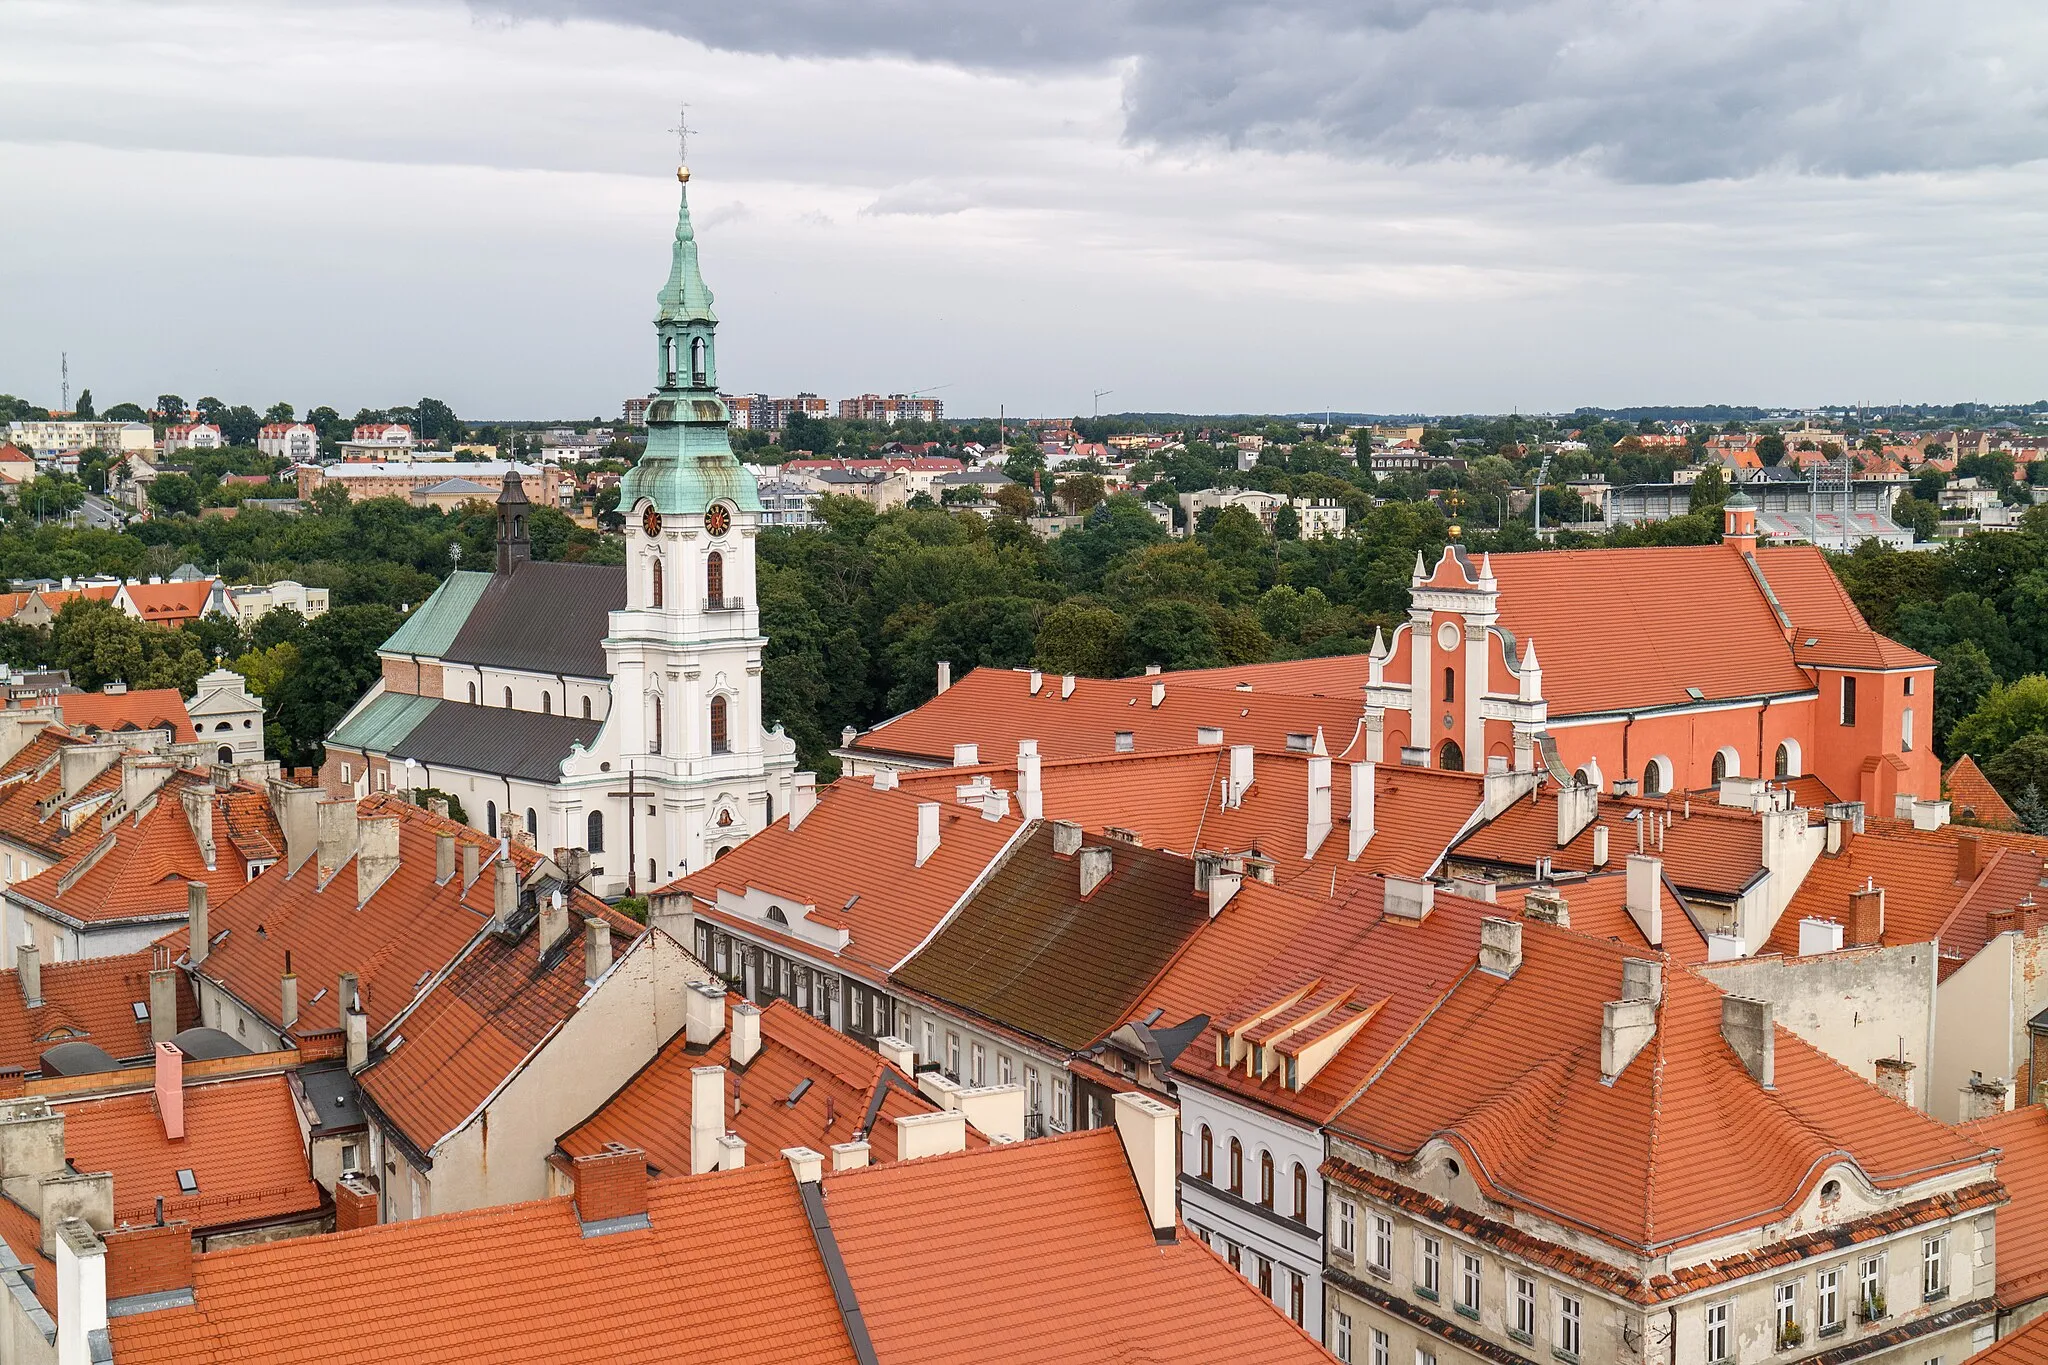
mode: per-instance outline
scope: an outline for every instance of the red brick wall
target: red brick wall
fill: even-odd
[[[106,1293],[110,1300],[189,1287],[193,1284],[191,1228],[186,1222],[176,1221],[157,1226],[118,1230],[106,1234]]]
[[[407,659],[409,658],[382,658],[382,673],[385,690],[391,693],[437,697],[443,696],[442,665]]]
[[[573,1162],[577,1209],[583,1222],[595,1222],[647,1212],[647,1179],[645,1153],[636,1149],[622,1148],[595,1155],[576,1158]]]

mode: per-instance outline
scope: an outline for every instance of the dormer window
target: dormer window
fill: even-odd
[[[1264,1045],[1257,1043],[1253,1043],[1250,1048],[1249,1059],[1249,1074],[1256,1078],[1261,1078],[1265,1075],[1264,1052]]]
[[[1297,1059],[1291,1056],[1284,1058],[1283,1073],[1283,1079],[1285,1087],[1290,1090],[1299,1090],[1298,1068]]]

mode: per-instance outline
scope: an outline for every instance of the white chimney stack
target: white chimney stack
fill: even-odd
[[[1164,702],[1166,687],[1163,682],[1156,681],[1151,684],[1150,690],[1151,696],[1150,705],[1154,710]]]
[[[900,1116],[894,1120],[897,1131],[897,1153],[900,1160],[958,1152],[966,1147],[966,1115],[956,1109]]]
[[[794,774],[789,815],[789,828],[794,832],[816,807],[817,801],[816,773],[807,771]]]
[[[955,743],[952,748],[952,766],[959,767],[977,766],[980,762],[977,743]]]
[[[1112,864],[1112,852],[1109,847],[1102,845],[1084,847],[1079,850],[1079,894],[1084,898],[1092,893],[1110,875]]]
[[[1304,858],[1313,859],[1332,830],[1332,760],[1326,755],[1316,755],[1308,758],[1308,803]]]
[[[1061,700],[1070,698],[1076,687],[1076,675],[1063,675],[1061,681]]]
[[[1225,809],[1237,808],[1254,779],[1254,748],[1249,745],[1233,745],[1228,748],[1229,762],[1227,782],[1223,803]]]
[[[721,1066],[701,1066],[692,1068],[691,1155],[691,1174],[702,1174],[718,1167],[718,1141],[725,1131],[725,1068]]]
[[[746,1147],[744,1140],[737,1133],[729,1132],[719,1136],[717,1140],[718,1159],[717,1168],[722,1171],[732,1171],[744,1168]]]
[[[935,802],[920,802],[917,807],[917,837],[915,866],[922,867],[938,849],[940,844],[940,805]]]
[[[936,681],[936,689],[938,693],[942,694],[949,689],[952,684],[951,669],[950,661],[942,660],[937,662]]]
[[[1018,781],[1017,794],[1020,818],[1027,821],[1043,819],[1043,806],[1041,758],[1036,740],[1022,740],[1019,744],[1017,763]]]
[[[40,948],[33,944],[23,944],[17,947],[17,971],[25,1007],[31,1009],[39,1008],[43,1002],[40,969]]]
[[[870,1143],[864,1140],[835,1144],[831,1147],[832,1167],[834,1172],[866,1167],[870,1160]]]
[[[1176,1204],[1177,1174],[1177,1110],[1153,1097],[1139,1092],[1123,1092],[1112,1096],[1115,1126],[1143,1200],[1156,1241],[1166,1242],[1174,1239],[1178,1223]]]
[[[1210,874],[1207,885],[1209,918],[1215,918],[1235,896],[1241,888],[1243,877],[1240,872],[1217,870]]]
[[[733,1066],[744,1067],[750,1064],[759,1053],[761,1046],[761,1009],[750,1002],[739,1002],[731,1008],[731,1029],[730,1052]]]
[[[1350,766],[1351,793],[1350,797],[1348,861],[1357,861],[1375,833],[1375,764],[1367,762],[1353,762]]]
[[[1630,854],[1627,858],[1625,909],[1645,937],[1646,942],[1654,947],[1662,945],[1662,878],[1661,859],[1653,855]]]
[[[821,1180],[825,1155],[807,1147],[782,1148],[781,1155],[789,1164],[798,1184],[815,1184]]]

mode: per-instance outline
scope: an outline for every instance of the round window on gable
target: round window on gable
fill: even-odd
[[[1461,1168],[1457,1160],[1453,1158],[1447,1158],[1444,1164],[1444,1168],[1448,1176],[1454,1179],[1460,1176]]]
[[[1820,1188],[1820,1196],[1823,1203],[1832,1203],[1839,1199],[1841,1192],[1841,1185],[1839,1180],[1831,1179],[1824,1182]]]

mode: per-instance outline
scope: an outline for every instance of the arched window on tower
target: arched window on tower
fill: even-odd
[[[705,339],[701,336],[691,339],[691,371],[693,385],[702,386],[708,382],[707,374],[708,349]]]
[[[542,696],[543,706],[543,714],[552,714],[552,693],[543,692]]]
[[[673,386],[676,380],[678,370],[677,361],[677,350],[675,338],[669,336],[664,343],[664,367],[667,385]]]
[[[653,607],[660,608],[664,605],[664,568],[662,559],[659,555],[650,557],[650,602]]]
[[[1448,666],[1443,669],[1443,702],[1456,702],[1456,669]]]
[[[488,801],[486,809],[487,824],[485,829],[488,835],[496,837],[498,833],[498,812],[494,801]]]
[[[708,554],[706,561],[706,587],[707,607],[715,611],[723,608],[724,591],[723,576],[723,560],[721,552],[713,551]]]
[[[535,808],[528,807],[525,812],[525,831],[538,842],[537,816]]]
[[[1239,1139],[1232,1137],[1229,1146],[1229,1189],[1232,1194],[1243,1195],[1243,1152]]]
[[[710,748],[712,753],[725,753],[729,751],[728,706],[727,698],[715,695],[710,701]]]
[[[663,717],[662,698],[657,694],[652,697],[652,719],[650,753],[659,754],[663,751],[663,740],[662,727]]]
[[[1457,772],[1465,771],[1461,747],[1453,741],[1446,740],[1440,747],[1438,754],[1438,767],[1444,771]]]
[[[586,824],[587,828],[586,847],[587,851],[593,853],[604,853],[604,820],[602,812],[594,810],[589,813]]]

